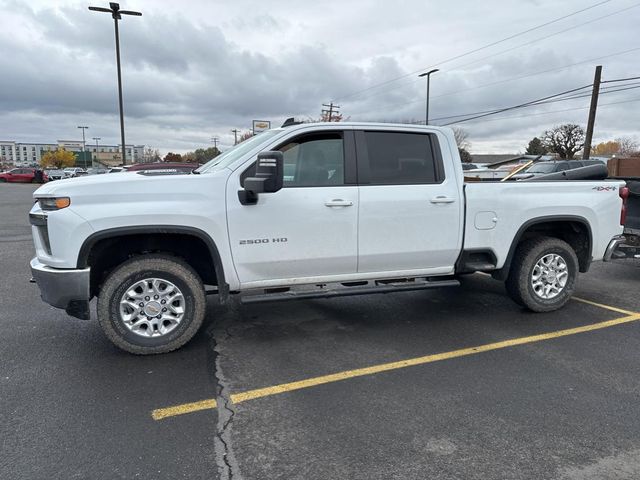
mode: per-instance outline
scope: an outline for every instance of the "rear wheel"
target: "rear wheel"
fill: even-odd
[[[538,237],[525,241],[519,245],[513,260],[510,272],[505,285],[509,296],[518,304],[536,312],[547,312],[559,309],[571,298],[574,290],[579,266],[577,257],[572,247],[561,239],[549,237]]]
[[[107,278],[100,291],[97,308],[99,323],[109,339],[120,348],[133,354],[152,354],[169,352],[182,346],[194,336],[203,322],[206,305],[204,287],[199,275],[183,260],[167,255],[149,254],[133,258],[116,268]]]

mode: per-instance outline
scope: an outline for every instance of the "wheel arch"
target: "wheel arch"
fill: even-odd
[[[591,227],[589,221],[582,216],[564,215],[562,216],[546,216],[529,219],[520,226],[513,239],[503,267],[493,272],[492,276],[499,280],[505,280],[509,273],[514,255],[519,244],[526,239],[544,235],[559,238],[570,244],[578,257],[580,272],[584,273],[588,271],[592,260],[592,253],[593,239]]]
[[[95,232],[85,239],[79,251],[77,262],[77,268],[90,268],[95,261],[96,248],[102,246],[106,248],[128,240],[134,240],[138,249],[134,248],[125,251],[124,255],[132,255],[142,253],[139,249],[140,244],[144,244],[145,240],[154,246],[159,246],[161,251],[165,251],[183,257],[200,275],[206,283],[213,276],[218,289],[220,301],[225,302],[228,296],[229,287],[225,279],[223,264],[215,241],[204,231],[195,227],[167,225],[143,225],[139,226],[116,227]],[[173,246],[176,241],[188,239],[184,246],[198,246],[208,253],[210,262],[194,262],[195,251],[188,252],[182,251],[178,248],[161,248],[167,245],[169,237]],[[106,272],[99,272],[92,274],[91,289],[93,295],[97,287],[97,283],[106,276]],[[212,266],[212,273],[206,270]]]

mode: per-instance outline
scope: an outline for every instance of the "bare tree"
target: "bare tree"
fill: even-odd
[[[158,162],[161,160],[161,157],[158,149],[155,149],[151,147],[148,147],[144,149],[143,156],[143,160],[142,158],[143,163],[147,163]]]
[[[622,156],[630,156],[634,153],[638,152],[640,149],[639,143],[632,137],[625,136],[621,137],[615,139],[615,141],[619,147],[617,153]]]
[[[454,135],[456,143],[459,149],[469,150],[471,144],[468,140],[468,132],[462,128],[458,127],[453,127]]]
[[[573,159],[575,154],[583,148],[585,139],[585,133],[582,127],[576,124],[565,124],[555,127],[550,130],[545,131],[543,137],[544,144],[548,148],[550,152],[556,153],[561,159]]]
[[[463,163],[468,163],[472,162],[472,157],[468,150],[472,144],[468,141],[468,132],[460,127],[453,127],[454,136],[459,152],[460,158]]]

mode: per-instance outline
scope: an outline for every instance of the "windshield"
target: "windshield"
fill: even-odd
[[[555,171],[556,165],[553,163],[541,163],[532,166],[525,172],[530,173],[551,173]]]
[[[283,130],[268,130],[252,137],[236,145],[230,149],[214,158],[194,171],[199,173],[203,173],[217,170],[225,168],[253,149],[260,144],[272,137],[280,133]]]

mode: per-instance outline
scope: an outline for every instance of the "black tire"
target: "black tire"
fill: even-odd
[[[0,183],[7,183],[7,180],[4,178],[0,178]]]
[[[576,253],[570,245],[561,239],[550,237],[536,237],[523,242],[518,246],[511,264],[510,272],[505,284],[508,295],[518,304],[535,312],[547,312],[554,311],[564,306],[571,297],[575,288],[579,265]],[[552,298],[544,298],[536,292],[532,284],[532,278],[537,262],[546,256],[551,254],[559,255],[565,263],[568,275],[563,288]]]
[[[203,282],[194,269],[180,258],[159,254],[146,254],[131,259],[123,263],[109,274],[100,290],[97,305],[97,314],[99,323],[105,334],[116,346],[130,353],[143,355],[165,353],[181,347],[193,337],[203,323],[206,307],[206,300]],[[120,315],[120,300],[128,289],[137,282],[149,278],[159,278],[170,282],[180,290],[184,298],[184,314],[180,322],[169,333],[156,337],[144,337],[129,329]]]

